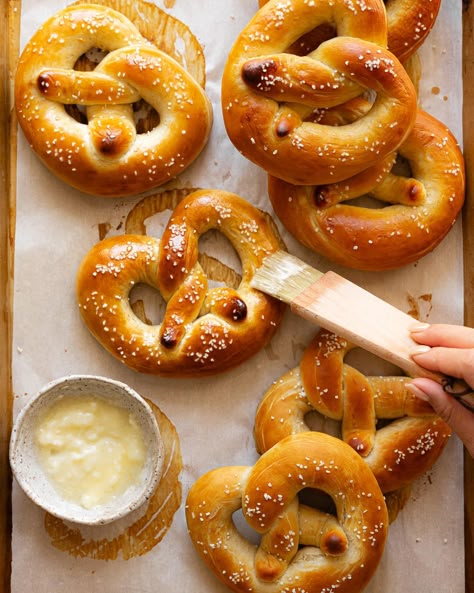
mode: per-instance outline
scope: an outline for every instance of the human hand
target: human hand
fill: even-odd
[[[419,324],[413,325],[411,336],[420,346],[411,354],[417,364],[431,371],[437,371],[450,376],[464,379],[470,386],[474,386],[474,329],[462,326],[443,324]],[[462,441],[471,456],[474,457],[474,414],[446,392],[440,384],[430,379],[424,378],[415,378],[407,387],[418,397],[429,402],[437,414],[449,424]]]

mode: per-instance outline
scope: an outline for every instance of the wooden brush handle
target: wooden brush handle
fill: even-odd
[[[409,376],[431,378],[442,384],[444,389],[452,395],[463,394],[473,391],[463,380],[450,377],[422,368],[412,359],[411,354],[418,345],[410,336],[410,329],[416,321],[412,317],[365,290],[333,272],[327,272],[317,281],[302,292],[291,304],[291,309],[297,314],[323,327],[404,370]]]

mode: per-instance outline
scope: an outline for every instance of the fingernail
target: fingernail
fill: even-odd
[[[427,345],[421,345],[414,347],[410,352],[410,356],[414,356],[426,353],[430,351],[431,347]]]
[[[413,332],[421,332],[427,330],[430,326],[430,324],[428,323],[416,322],[411,326],[410,327],[410,331]]]
[[[406,388],[411,392],[418,398],[424,401],[429,401],[429,397],[427,396],[425,392],[424,392],[415,385],[411,383],[410,383],[406,385]]]

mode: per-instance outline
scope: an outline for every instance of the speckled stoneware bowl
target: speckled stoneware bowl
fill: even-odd
[[[150,496],[161,478],[163,459],[163,445],[157,423],[151,408],[144,399],[126,384],[103,377],[84,375],[72,375],[49,383],[21,410],[14,424],[10,442],[10,462],[13,473],[20,486],[31,500],[50,513],[60,518],[74,522],[90,525],[105,524],[123,517],[143,504]],[[143,433],[147,451],[145,464],[139,482],[131,486],[122,494],[116,496],[111,501],[91,508],[87,508],[64,499],[45,474],[38,458],[38,449],[35,443],[35,432],[38,420],[48,407],[62,397],[90,394],[131,411]]]

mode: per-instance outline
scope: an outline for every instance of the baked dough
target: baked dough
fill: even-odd
[[[388,49],[393,53],[403,62],[412,56],[425,41],[435,24],[439,11],[441,0],[384,0],[387,18],[388,40]],[[295,53],[306,48],[306,53],[313,50],[322,42],[332,37],[336,32],[335,22],[330,22],[316,28],[295,43],[294,49]],[[259,0],[259,6],[262,7],[269,0]]]
[[[344,361],[345,355],[356,346],[327,331],[321,330],[314,338],[305,351],[300,365],[276,380],[263,397],[258,407],[254,431],[257,449],[262,454],[287,436],[310,430],[304,416],[313,410],[324,418],[336,421],[340,426],[338,436],[358,453],[372,471],[384,493],[392,492],[410,484],[430,469],[442,453],[451,433],[449,426],[435,415],[429,404],[418,399],[405,388],[409,378],[400,376],[366,376]]]
[[[104,348],[129,367],[140,372],[164,376],[183,377],[205,376],[228,370],[253,356],[268,343],[279,326],[285,307],[281,302],[250,287],[250,281],[263,259],[281,247],[281,243],[266,215],[241,197],[220,190],[201,190],[192,193],[181,201],[173,212],[161,239],[140,235],[125,235],[109,237],[92,247],[81,263],[77,277],[77,296],[81,315],[86,325]],[[207,277],[198,260],[198,238],[210,229],[216,229],[229,239],[241,260],[243,278],[236,289],[225,286],[208,287]],[[157,289],[166,302],[166,310],[160,325],[149,325],[137,317],[131,308],[129,297],[131,289],[139,283],[145,283]]]
[[[133,195],[155,188],[177,176],[197,158],[207,141],[212,123],[212,110],[210,102],[201,86],[172,58],[147,41],[130,21],[119,12],[102,5],[76,4],[60,11],[43,24],[26,45],[18,63],[15,80],[15,103],[19,124],[32,148],[46,166],[61,179],[81,191],[100,196],[120,196]],[[138,133],[132,107],[142,99],[159,113],[159,125],[146,133]],[[92,72],[82,72],[74,69],[77,60],[94,47],[108,53]],[[81,105],[85,110],[86,124],[76,121],[65,109],[65,105]]]
[[[387,31],[384,6],[377,0],[356,4],[339,0],[324,0],[316,3],[303,0],[288,0],[283,7],[278,0],[270,0],[256,14],[240,34],[230,52],[222,77],[222,106],[224,121],[229,138],[244,156],[270,174],[296,185],[333,183],[350,177],[380,162],[406,139],[415,121],[417,100],[416,91],[407,73],[396,57],[385,48]],[[310,120],[313,110],[337,106],[364,93],[369,88],[376,96],[372,109],[359,120],[339,128]],[[339,36],[325,42],[307,56],[298,56],[287,53],[287,49],[304,33],[334,17],[337,23]]]
[[[358,455],[344,442],[325,434],[308,432],[285,438],[259,458],[253,467],[243,466],[217,468],[200,477],[190,490],[186,501],[186,518],[191,539],[202,559],[221,581],[233,591],[241,593],[281,593],[293,591],[316,593],[336,590],[340,593],[360,593],[374,574],[382,556],[388,528],[388,518],[383,496],[371,472]],[[298,493],[304,489],[317,489],[329,495],[335,504],[337,518],[299,503]],[[253,545],[239,533],[232,518],[240,508],[249,527],[261,535],[260,546]]]
[[[462,209],[465,197],[465,169],[463,156],[455,137],[444,124],[425,112],[418,110],[414,128],[397,152],[390,154],[381,162],[358,175],[339,183],[322,186],[297,186],[270,176],[268,183],[268,192],[275,212],[288,231],[306,246],[338,264],[362,270],[377,271],[398,268],[416,261],[433,250],[450,231]],[[322,119],[338,120],[343,123],[363,109],[364,101],[358,101],[321,115]],[[362,201],[358,203],[353,200],[366,196],[377,199],[379,208]],[[403,160],[408,170],[395,174],[397,158]]]

